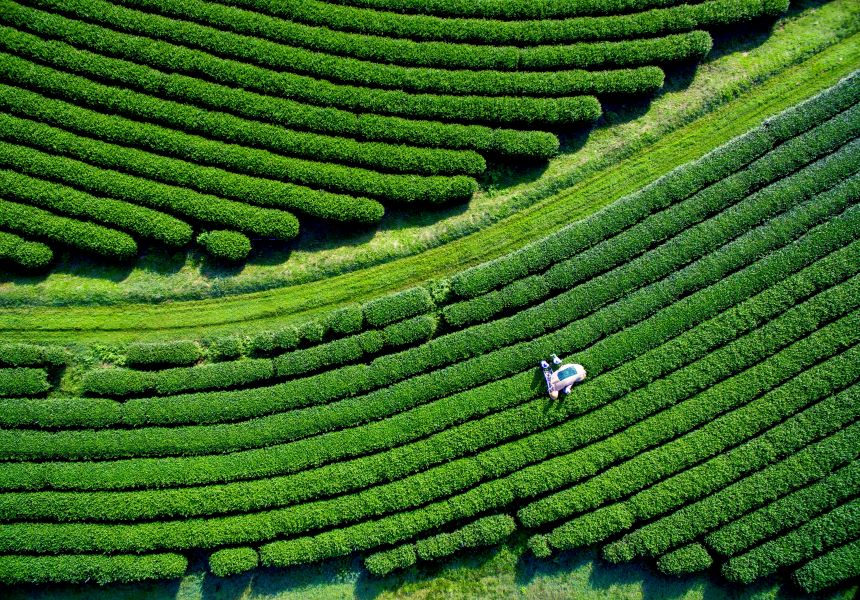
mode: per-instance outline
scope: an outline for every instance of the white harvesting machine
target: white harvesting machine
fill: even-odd
[[[550,363],[545,360],[540,361],[540,366],[543,372],[547,385],[548,394],[553,401],[559,397],[560,392],[570,394],[573,384],[583,381],[586,377],[586,370],[582,365],[573,363],[562,365],[559,357],[554,354],[551,357],[552,365],[559,367],[554,371]]]

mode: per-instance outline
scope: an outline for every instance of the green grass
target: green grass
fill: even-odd
[[[437,564],[423,565],[383,579],[369,578],[357,561],[333,561],[308,567],[281,570],[263,569],[224,579],[206,573],[204,562],[197,563],[188,575],[180,581],[130,585],[23,588],[12,590],[5,597],[9,600],[277,600],[393,599],[398,598],[430,599],[479,598],[485,599],[520,598],[526,599],[567,598],[585,600],[791,600],[810,597],[787,585],[781,586],[772,581],[744,587],[733,586],[707,573],[681,578],[667,577],[642,564],[614,566],[597,558],[593,552],[565,552],[549,561],[538,561],[525,555],[524,543],[520,539],[497,549],[478,551]],[[857,593],[857,585],[814,596],[821,599],[848,600]]]
[[[860,14],[852,0],[836,0],[832,3],[807,5],[780,21],[772,33],[759,33],[719,44],[714,56],[694,73],[675,73],[665,92],[648,107],[623,107],[607,115],[607,123],[593,132],[579,149],[575,139],[571,151],[550,162],[543,172],[506,174],[497,170],[488,183],[489,191],[478,196],[467,209],[451,208],[446,216],[435,214],[419,218],[393,214],[378,232],[349,240],[346,246],[317,235],[291,252],[273,250],[265,261],[258,260],[234,271],[213,268],[198,256],[146,254],[134,268],[125,269],[86,262],[65,265],[44,278],[13,277],[0,285],[0,332],[10,339],[68,340],[71,331],[77,341],[122,342],[130,339],[196,336],[238,329],[257,330],[300,319],[349,301],[365,299],[424,280],[445,275],[513,250],[565,222],[588,214],[684,162],[698,156],[774,114],[832,84],[860,63]],[[213,299],[184,303],[135,304],[204,297]]]

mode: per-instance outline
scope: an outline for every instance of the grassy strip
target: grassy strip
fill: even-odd
[[[89,253],[100,255],[110,259],[121,260],[129,259],[137,254],[137,244],[129,235],[120,231],[84,221],[63,217],[41,209],[0,198],[0,227],[31,237],[45,239]]]
[[[814,559],[795,571],[792,577],[799,587],[808,593],[815,593],[860,575],[860,538]]]
[[[185,557],[177,554],[164,553],[145,555],[115,555],[111,556],[91,555],[64,555],[54,556],[4,555],[0,556],[0,582],[9,585],[16,585],[28,583],[84,583],[95,582],[102,585],[112,583],[127,583],[158,579],[173,579],[183,576],[189,564]]]
[[[190,133],[225,142],[260,147],[283,154],[351,165],[383,171],[413,172],[425,175],[480,174],[487,168],[483,157],[474,152],[357,141],[347,137],[338,137],[298,131],[238,117],[228,113],[205,110],[192,105],[163,99],[120,87],[107,86],[73,74],[60,71],[4,53],[0,53],[0,69],[9,82],[98,111],[126,115],[145,121],[152,121]]]
[[[6,141],[54,153],[92,165],[173,186],[229,199],[236,202],[295,211],[320,218],[346,222],[367,223],[379,221],[384,213],[382,205],[370,199],[331,193],[279,181],[233,173],[219,168],[205,166],[72,134],[62,129],[0,113],[0,132]]]
[[[451,95],[552,97],[582,94],[642,94],[654,92],[663,85],[663,71],[651,65],[700,60],[711,47],[702,33],[683,37],[675,36],[632,41],[586,43],[564,48],[569,69],[556,72],[461,70],[414,68],[369,62],[317,53],[255,37],[243,36],[195,23],[132,10],[101,0],[74,0],[63,2],[52,0],[29,0],[41,8],[100,24],[115,30],[201,50],[219,56],[268,68],[361,87],[400,90],[407,92]],[[616,67],[640,67],[633,69],[620,69]]]
[[[730,581],[747,584],[761,578],[772,574],[781,568],[799,563],[814,557],[823,550],[827,550],[856,539],[860,536],[860,499],[855,499],[805,523],[796,529],[776,539],[767,542],[741,555],[732,558],[723,565],[722,573]]]
[[[55,155],[45,153],[26,147],[0,142],[0,165],[34,177],[53,180],[92,193],[117,198],[130,203],[148,206],[160,211],[179,214],[195,221],[235,227],[242,231],[264,237],[275,237],[279,239],[291,239],[298,234],[298,221],[291,213],[281,210],[258,207],[144,179],[114,171],[100,169],[86,163]]]
[[[708,546],[720,554],[726,556],[736,555],[749,548],[788,529],[800,526],[822,513],[832,509],[838,504],[849,499],[860,491],[860,462],[855,461],[847,466],[806,488],[797,491],[721,527],[707,536],[706,541]]]
[[[31,205],[74,217],[82,218],[130,232],[141,237],[159,241],[172,246],[186,246],[191,242],[193,230],[189,224],[163,213],[127,202],[100,197],[96,197],[69,187],[38,179],[7,170],[0,170],[0,186],[8,197],[18,202]]]
[[[570,42],[647,37],[724,25],[735,25],[765,16],[776,16],[788,6],[784,0],[711,0],[694,4],[684,4],[629,14],[592,18],[522,22],[439,20],[426,29],[427,39],[438,38],[441,42],[417,42],[397,36],[389,37],[333,30],[272,17],[266,14],[199,0],[121,0],[122,4],[172,17],[324,53],[381,63],[453,69],[548,70],[564,69],[583,59],[575,53],[584,45],[570,46]],[[602,62],[604,57],[597,53],[588,57],[589,61]],[[537,47],[520,47],[531,43],[547,43]],[[488,47],[487,43],[514,45]],[[253,2],[245,2],[246,6],[253,7]]]
[[[121,33],[99,26],[77,21],[3,0],[0,4],[1,22],[41,35],[54,38],[110,56],[115,56],[168,71],[203,76],[216,82],[317,106],[418,119],[431,119],[507,125],[528,125],[532,126],[565,125],[596,120],[600,114],[600,105],[594,97],[577,95],[552,98],[468,96],[417,94],[334,84],[284,72],[278,72],[217,57],[210,54],[176,45]],[[711,37],[705,32],[692,32],[667,38],[667,42],[684,44],[704,54],[710,49]]]
[[[13,263],[25,269],[42,269],[51,263],[54,257],[53,252],[50,247],[40,242],[29,241],[15,234],[0,230],[0,260]]]
[[[418,177],[414,175],[387,174],[339,165],[288,158],[262,150],[212,141],[158,126],[92,111],[17,88],[0,85],[0,107],[14,114],[110,143],[138,148],[201,165],[219,167],[231,172],[273,180],[273,182],[242,180],[244,186],[231,194],[227,189],[201,187],[200,181],[172,181],[177,169],[167,167],[172,162],[159,156],[148,160],[150,171],[139,172],[135,157],[141,154],[121,149],[108,166],[146,176],[161,172],[155,176],[169,183],[185,184],[206,193],[236,197],[240,193],[254,194],[257,198],[296,197],[292,200],[282,200],[275,203],[299,209],[306,213],[331,218],[340,210],[347,214],[336,220],[346,220],[350,210],[362,209],[362,198],[350,199],[345,207],[336,203],[336,196],[305,191],[289,186],[277,195],[265,190],[278,187],[277,182],[289,182],[356,196],[371,196],[394,204],[407,203],[433,203],[468,200],[476,189],[475,181],[467,177]],[[89,163],[96,159],[97,153],[88,147]],[[206,181],[211,181],[213,170],[202,170]],[[219,173],[224,180],[237,179],[235,175]],[[309,209],[302,199],[303,193],[309,203],[320,206]],[[152,163],[159,161],[165,166],[161,171]]]

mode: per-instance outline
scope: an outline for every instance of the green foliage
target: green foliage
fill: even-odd
[[[171,246],[184,246],[190,243],[192,236],[192,228],[186,223],[163,213],[127,202],[100,197],[78,191],[72,188],[6,170],[0,170],[0,185],[10,199],[73,217],[90,220],[126,231],[148,239],[156,240]]]
[[[58,366],[66,364],[68,356],[64,348],[57,346],[47,346],[17,343],[0,343],[0,363],[12,366]]]
[[[860,538],[814,559],[798,569],[793,575],[794,580],[805,592],[814,593],[860,575]]]
[[[149,366],[154,365],[185,365],[193,363],[199,360],[202,354],[198,345],[193,340],[178,340],[169,342],[149,343],[137,343],[129,345],[126,350],[126,364],[131,365]]]
[[[683,575],[704,570],[709,568],[714,561],[706,549],[700,543],[693,543],[673,551],[660,557],[657,562],[657,569],[663,573],[670,575]]]
[[[763,125],[731,141],[698,160],[685,164],[637,192],[619,200],[599,213],[568,226],[520,250],[464,271],[452,277],[452,287],[457,296],[471,298],[546,268],[559,261],[569,258],[618,232],[724,178],[786,141],[847,109],[860,99],[860,88],[856,84],[859,75],[855,74],[813,98],[776,116]]]
[[[36,270],[45,268],[53,261],[53,251],[45,244],[26,240],[15,234],[0,231],[0,259],[12,262],[23,268]]]
[[[209,254],[214,257],[220,259],[233,262],[239,262],[246,259],[251,250],[251,242],[245,235],[237,232],[226,230],[213,230],[199,234],[197,238],[197,243],[204,247]]]
[[[391,51],[392,61],[402,62],[424,51],[425,44],[418,45],[410,40],[437,40],[487,44],[506,44],[525,48],[489,48],[476,59],[474,50],[462,57],[469,65],[455,64],[461,68],[479,64],[486,68],[496,65],[495,61],[487,65],[485,55],[497,52],[507,68],[520,65],[525,68],[551,68],[564,65],[542,60],[542,53],[554,54],[553,44],[589,39],[613,39],[631,36],[654,36],[670,31],[686,31],[697,26],[729,25],[763,16],[775,16],[787,10],[788,3],[784,0],[766,0],[759,2],[720,0],[689,5],[673,6],[678,2],[630,2],[627,6],[640,10],[653,6],[670,6],[664,9],[603,17],[551,18],[541,15],[535,19],[493,20],[494,13],[485,14],[486,2],[471,3],[469,11],[481,10],[480,19],[453,19],[410,14],[371,11],[334,6],[329,2],[292,0],[231,0],[232,5],[245,7],[296,22],[326,27],[334,30],[394,38],[408,38],[399,45],[380,46],[379,42],[367,41],[367,36],[354,37],[348,42],[338,38],[338,54],[341,46],[348,43],[350,50],[363,41],[374,54],[365,58],[378,58],[381,51]],[[460,44],[448,49],[446,44],[437,44],[426,60],[449,60],[462,52]],[[620,5],[613,2],[601,5],[597,10],[602,14],[611,12]],[[545,7],[545,3],[517,3],[517,10],[533,6],[539,11]],[[317,41],[314,36],[304,30],[294,34],[296,39]],[[163,0],[154,0],[164,6]]]
[[[799,526],[856,495],[860,492],[860,463],[854,462],[809,487],[801,489],[738,519],[729,523],[707,536],[706,541],[708,546],[723,555],[736,555],[752,546],[791,528]]]
[[[212,573],[220,577],[226,577],[251,570],[257,567],[259,563],[259,559],[257,551],[249,547],[239,547],[219,550],[211,554],[209,558],[209,568]]]
[[[433,310],[435,306],[428,290],[422,287],[415,287],[371,301],[364,305],[364,316],[367,323],[375,327],[379,327]]]
[[[228,226],[264,237],[274,237],[280,239],[290,239],[298,235],[298,220],[290,213],[280,210],[258,207],[189,190],[114,171],[100,169],[86,163],[56,155],[44,153],[27,147],[0,142],[0,165],[34,177],[59,181],[68,186],[84,190],[95,195],[104,195],[134,204],[142,204],[167,213],[176,213],[204,223]]]
[[[0,397],[19,396],[33,396],[41,394],[49,390],[50,386],[47,379],[47,371],[43,369],[24,367],[18,367],[14,368],[0,368]]]
[[[375,142],[363,142],[344,137],[336,137],[289,129],[238,117],[228,113],[203,110],[192,105],[162,99],[119,87],[107,86],[73,74],[55,70],[8,54],[0,54],[0,68],[5,78],[17,85],[37,89],[40,93],[62,98],[79,105],[111,112],[115,111],[140,119],[155,121],[188,133],[232,143],[262,147],[280,153],[359,166],[382,171],[413,172],[425,175],[464,174],[477,176],[487,168],[484,159],[475,152],[416,147]]]
[[[855,499],[805,523],[801,526],[782,536],[756,547],[744,554],[730,559],[722,568],[723,575],[731,581],[748,584],[758,579],[772,574],[782,567],[793,565],[812,558],[823,550],[827,550],[857,539],[860,534],[860,499]],[[827,464],[817,467],[822,470],[827,468]],[[854,458],[860,453],[855,450]],[[807,466],[809,470],[815,467]]]
[[[513,518],[507,515],[495,515],[478,519],[450,533],[443,533],[419,540],[415,545],[418,557],[423,560],[433,560],[447,556],[464,549],[495,545],[500,543],[510,536],[516,529],[516,524]]]
[[[164,553],[144,555],[120,555],[106,556],[90,554],[81,555],[36,556],[7,554],[0,557],[0,579],[4,584],[49,583],[86,583],[95,582],[103,585],[111,583],[127,583],[157,579],[173,579],[181,577],[187,571],[188,561],[183,555]]]
[[[44,239],[78,249],[82,251],[120,260],[128,259],[137,255],[137,243],[128,235],[116,230],[87,222],[60,216],[38,208],[0,199],[0,227],[32,237]],[[37,258],[37,265],[41,263],[43,256]],[[32,257],[32,250],[27,257]]]
[[[387,575],[396,570],[404,569],[415,564],[418,560],[415,544],[404,544],[391,549],[371,554],[364,559],[364,564],[368,571],[372,574],[379,577]]]

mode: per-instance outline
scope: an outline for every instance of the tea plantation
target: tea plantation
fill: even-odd
[[[860,573],[860,41],[860,9],[834,2],[846,32],[830,41],[818,26],[828,18],[828,3],[791,10],[784,0],[351,0],[0,0],[0,338],[0,591],[25,594],[178,579],[201,568],[216,581],[360,559],[362,578],[395,582],[503,544],[538,564],[595,550],[604,564],[639,563],[667,578],[707,577],[737,595],[771,581],[788,594],[851,593]],[[80,302],[40,297],[47,283],[70,280],[72,265],[83,264],[108,287],[141,269],[170,270],[146,259],[166,246],[205,265],[231,265],[211,277],[242,278],[242,262],[309,229],[336,245],[350,233],[396,227],[384,213],[429,214],[493,196],[488,182],[501,173],[539,165],[548,173],[512,186],[537,195],[542,184],[557,187],[482,231],[441,239],[429,277],[406,259],[379,255],[377,266],[297,285],[184,303],[165,287],[162,303]],[[628,131],[671,99],[680,111],[709,72],[716,82],[698,113],[625,153],[642,152],[645,174],[616,157],[592,180],[564,182],[565,164],[612,132]],[[537,362],[553,354],[587,368],[587,379],[556,400],[550,399]],[[768,66],[743,86],[709,51],[731,58],[744,51]],[[518,241],[520,213],[540,220],[542,233]],[[602,180],[604,202],[578,209],[577,198]],[[677,134],[674,164],[662,162],[657,145]],[[774,43],[811,48],[793,60]],[[762,47],[732,48],[748,30]],[[229,315],[233,301],[258,311]],[[467,243],[486,248],[482,254],[458,253]],[[136,265],[111,280],[115,265]],[[731,136],[718,127],[736,120]]]

